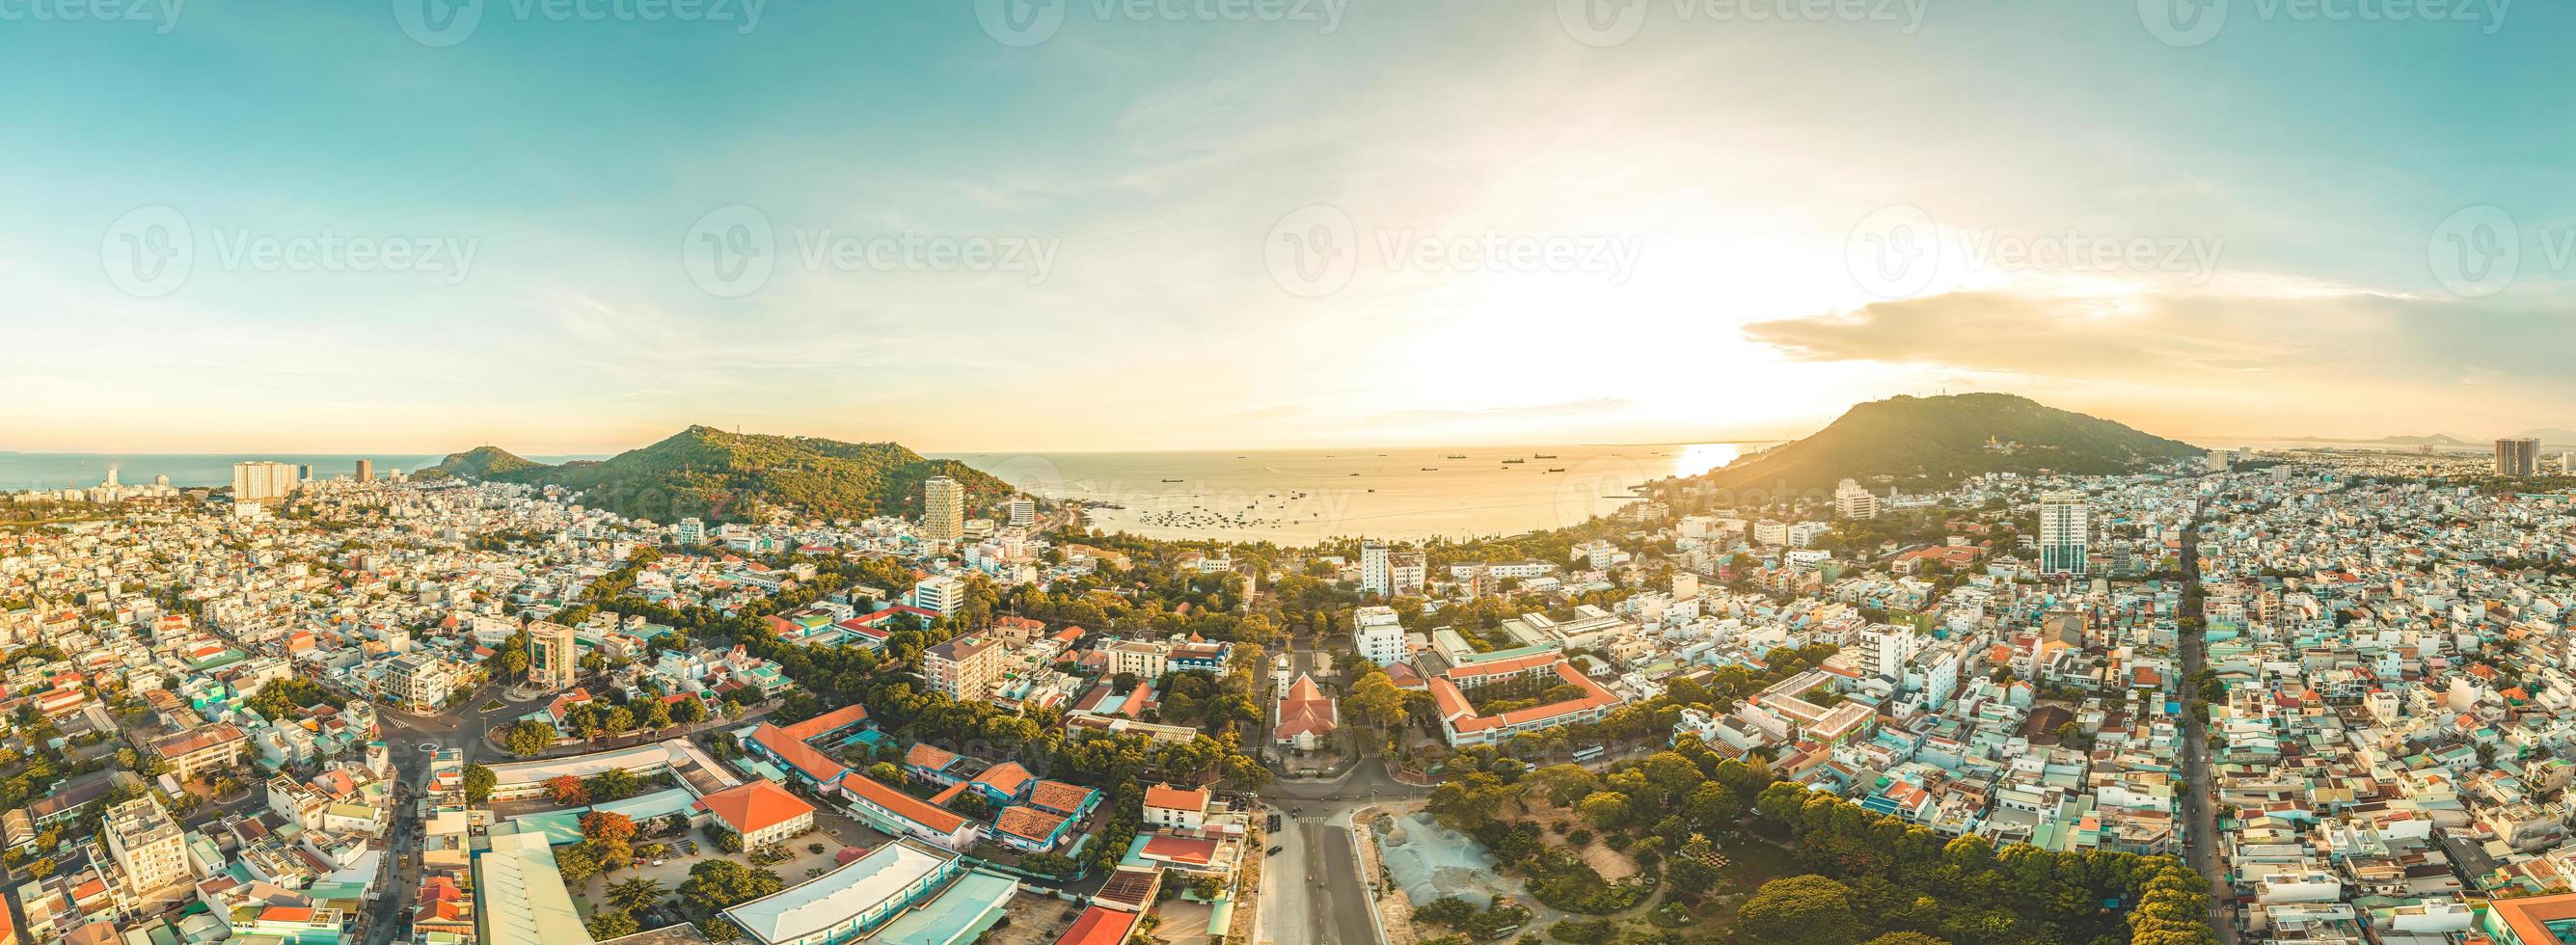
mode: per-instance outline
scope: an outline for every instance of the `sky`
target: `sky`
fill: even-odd
[[[1,9],[0,181],[0,450],[440,452],[491,442],[525,454],[604,453],[649,443],[692,423],[954,450],[1216,449],[1372,443],[1587,443],[1781,438],[1814,430],[1854,403],[1900,394],[2004,390],[2177,437],[2495,435],[2576,424],[2567,269],[2576,259],[2560,47],[2576,10],[2508,0],[1563,0],[393,0],[381,3],[9,0]]]

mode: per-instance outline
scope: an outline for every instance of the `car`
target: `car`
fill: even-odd
[[[1285,847],[1275,845],[1268,848],[1264,856],[1275,855],[1281,852]]]

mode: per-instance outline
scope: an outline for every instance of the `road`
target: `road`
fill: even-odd
[[[2188,791],[2184,801],[2187,863],[2210,880],[2212,901],[2211,921],[2223,944],[2236,945],[2238,933],[2229,899],[2232,891],[2219,856],[2220,836],[2216,825],[2215,794],[2207,745],[2205,720],[2195,700],[2186,700],[2183,721],[2183,762]],[[2181,617],[2205,621],[2196,550],[2200,520],[2197,510],[2186,527],[2181,559],[2184,587]],[[2181,634],[2182,678],[2180,686],[2188,693],[2205,664],[2205,639],[2201,634]]]
[[[1349,811],[1338,810],[1329,815],[1319,812],[1293,819],[1270,839],[1282,851],[1267,858],[1262,886],[1260,941],[1273,945],[1378,945],[1377,929],[1371,917],[1373,905],[1353,852]]]
[[[386,742],[402,796],[388,841],[387,854],[390,871],[382,891],[366,919],[364,945],[389,945],[404,922],[420,879],[420,860],[412,846],[418,842],[419,799],[427,792],[431,754],[421,749],[422,744],[460,749],[463,764],[476,763],[486,750],[485,733],[496,724],[505,724],[545,703],[546,696],[513,703],[506,701],[506,687],[490,684],[473,693],[459,707],[437,715],[424,717],[381,706],[377,713],[379,736]],[[497,709],[485,706],[497,698],[505,701]]]

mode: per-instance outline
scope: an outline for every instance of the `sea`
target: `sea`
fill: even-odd
[[[1428,447],[1164,452],[938,453],[994,475],[1036,495],[1089,502],[1088,519],[1097,528],[1161,539],[1202,539],[1303,546],[1338,538],[1408,540],[1506,535],[1573,525],[1616,510],[1634,499],[1633,488],[1663,478],[1701,474],[1777,441],[1616,445]]]
[[[182,488],[231,486],[233,465],[247,461],[270,461],[312,466],[317,479],[354,474],[356,462],[369,459],[378,477],[396,470],[415,471],[442,463],[445,455],[423,456],[334,454],[141,454],[0,452],[0,492],[86,488],[103,484],[109,467],[116,467],[121,484],[153,484],[156,476],[167,476],[171,485]],[[599,456],[568,457],[529,457],[540,462],[552,463]]]
[[[1093,502],[1087,514],[1095,527],[1165,539],[1201,539],[1307,545],[1343,536],[1398,540],[1513,534],[1579,523],[1630,502],[1633,487],[1657,479],[1703,473],[1773,442],[1718,442],[1626,445],[1151,452],[951,453],[931,455],[963,461],[1043,497]],[[0,492],[97,486],[113,466],[125,484],[149,484],[161,475],[180,488],[229,486],[234,463],[256,459],[311,466],[320,479],[352,474],[358,459],[370,460],[378,474],[434,467],[444,456],[327,454],[160,454],[0,452]],[[598,456],[537,456],[529,458],[550,463]]]

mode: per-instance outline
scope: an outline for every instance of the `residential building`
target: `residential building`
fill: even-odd
[[[2527,477],[2538,475],[2541,443],[2538,438],[2502,438],[2494,441],[2494,473],[2499,476],[2518,477]]]
[[[1873,493],[1859,485],[1855,479],[1842,479],[1833,496],[1838,517],[1846,519],[1874,519],[1878,513],[1878,499]]]
[[[2083,577],[2088,573],[2087,556],[2089,541],[2089,501],[2084,493],[2072,491],[2055,491],[2042,496],[2040,504],[2040,570],[2043,575]]]
[[[924,651],[924,679],[932,689],[959,701],[983,701],[991,694],[1007,662],[1008,651],[999,640],[987,636],[972,635],[955,638],[932,646]]]
[[[965,489],[955,479],[945,476],[933,476],[924,482],[924,510],[922,522],[922,534],[926,540],[936,543],[954,543],[964,536]]]
[[[235,464],[233,474],[233,500],[237,503],[254,503],[272,501],[284,498],[297,487],[296,466],[286,463],[254,461]]]
[[[548,621],[535,621],[528,625],[527,631],[531,639],[529,657],[529,679],[543,689],[558,690],[573,686],[578,674],[578,645],[573,627]]]
[[[1392,580],[1390,572],[1390,554],[1387,546],[1377,542],[1364,542],[1361,549],[1359,591],[1363,594],[1374,594],[1386,597],[1392,593]]]
[[[194,879],[189,869],[183,833],[156,800],[146,797],[120,803],[109,809],[102,833],[132,895],[139,897]]]
[[[1404,629],[1398,615],[1390,606],[1366,606],[1358,609],[1355,615],[1355,648],[1363,656],[1381,667],[1403,661],[1408,656]]]

